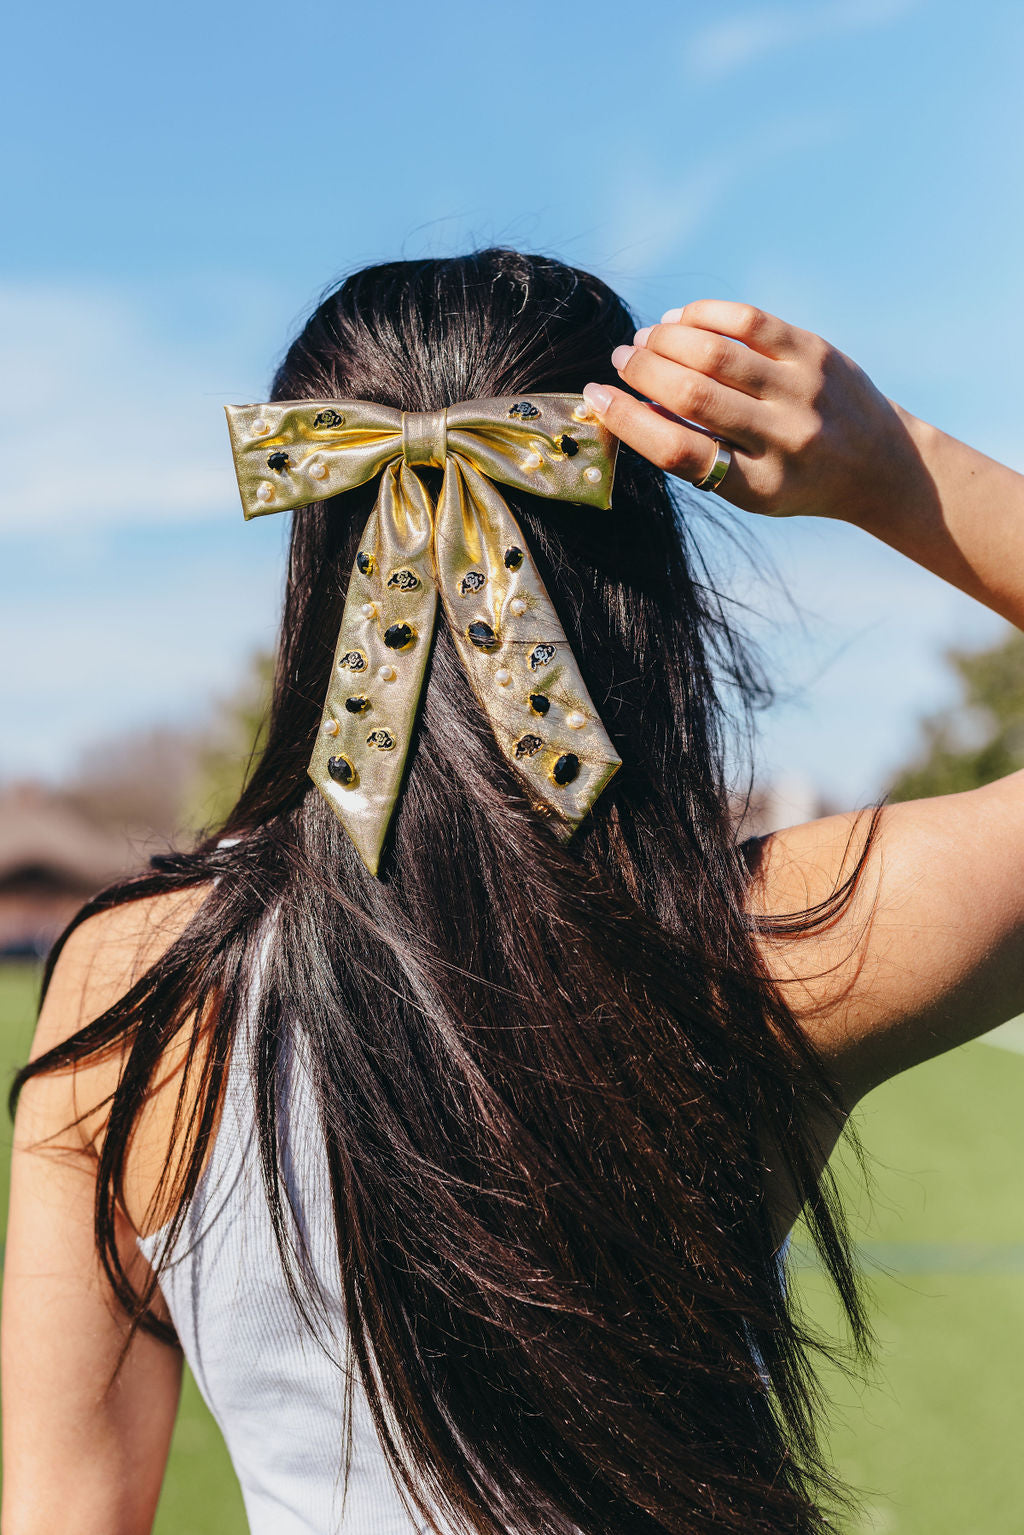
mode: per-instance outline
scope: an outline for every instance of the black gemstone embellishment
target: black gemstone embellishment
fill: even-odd
[[[575,456],[579,451],[579,443],[573,438],[567,434],[563,434],[556,439],[556,445],[563,454],[570,458]]]
[[[338,412],[332,408],[326,408],[319,411],[314,418],[313,423],[314,428],[331,428],[343,425],[344,417]]]
[[[362,551],[357,554],[356,560],[356,564],[359,571],[364,575],[369,575],[373,572],[375,563],[372,555]]]
[[[267,467],[278,473],[283,472],[287,467],[289,463],[289,456],[286,452],[278,450],[269,455],[267,462]]]
[[[488,650],[496,648],[499,642],[491,626],[482,620],[477,620],[469,625],[467,631],[468,637],[474,645],[483,650]]]
[[[547,714],[550,708],[550,701],[546,695],[539,693],[530,694],[529,700],[531,708],[534,712],[542,716]]]
[[[393,571],[389,577],[386,584],[388,588],[395,588],[405,591],[410,591],[420,587],[419,577],[412,571],[407,569]]]
[[[339,667],[346,667],[357,672],[365,670],[367,666],[367,659],[361,651],[355,650],[350,650],[341,657],[338,663]]]
[[[486,582],[486,575],[479,571],[471,571],[461,580],[460,589],[462,595],[472,594],[482,589]]]
[[[345,699],[345,706],[347,711],[354,714],[362,713],[370,707],[370,700],[364,696],[352,696]]]
[[[517,760],[527,757],[532,757],[541,749],[544,743],[540,736],[529,734],[522,737],[515,746],[515,756]]]
[[[529,402],[525,401],[521,401],[512,406],[508,413],[510,417],[517,418],[524,420],[531,420],[536,418],[540,415],[540,411],[536,406]]]
[[[415,635],[415,631],[407,623],[397,623],[389,626],[384,632],[383,637],[385,645],[393,649],[402,649],[411,643]]]
[[[557,785],[564,786],[575,780],[580,770],[580,760],[576,754],[570,752],[564,754],[557,759],[551,771],[552,778]]]
[[[523,562],[524,556],[523,550],[517,546],[513,546],[506,550],[504,554],[504,561],[505,567],[511,570],[515,570],[519,569]]]
[[[381,750],[389,750],[394,748],[396,743],[392,734],[387,729],[378,729],[371,732],[366,738],[367,744]]]
[[[545,643],[535,647],[530,656],[530,668],[535,670],[549,663],[555,655],[555,645]]]
[[[345,756],[331,756],[328,761],[328,771],[331,778],[342,785],[350,785],[355,779],[355,770],[351,762]]]

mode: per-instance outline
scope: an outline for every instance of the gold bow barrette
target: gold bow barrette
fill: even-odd
[[[406,413],[367,401],[295,402],[226,407],[245,518],[296,508],[340,494],[381,475],[380,489],[351,574],[324,713],[309,771],[373,874],[398,795],[435,622],[438,593],[459,655],[504,756],[526,783],[534,802],[553,810],[570,836],[621,764],[592,703],[562,627],[514,517],[494,480],[537,495],[607,509],[618,445],[577,394],[464,401],[441,411]],[[444,477],[436,509],[418,467],[443,467]]]

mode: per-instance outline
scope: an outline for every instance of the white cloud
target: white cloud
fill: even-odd
[[[174,315],[183,295],[163,292],[120,294],[108,288],[7,282],[0,287],[0,403],[8,446],[3,465],[0,529],[94,528],[100,525],[172,521],[224,514],[238,505],[221,405],[234,398],[230,379],[258,377],[251,358],[252,339],[238,334],[244,308],[251,310],[252,297],[237,283],[220,294],[216,325],[202,336],[187,311]]]
[[[696,77],[705,81],[717,81],[770,54],[818,39],[865,31],[890,25],[918,7],[923,0],[836,0],[830,4],[819,4],[812,7],[763,7],[713,23],[686,39],[687,64]]]
[[[229,544],[197,523],[183,524],[180,540],[163,534],[127,535],[121,530],[100,536],[71,570],[56,550],[50,584],[38,579],[46,553],[28,550],[29,539],[16,544],[25,573],[0,604],[0,653],[17,660],[0,672],[0,778],[65,778],[81,755],[98,742],[124,731],[196,721],[217,697],[230,700],[253,650],[274,644],[282,581],[282,539],[266,520],[245,529],[239,516],[238,538]],[[151,569],[145,559],[148,544],[154,545]]]
[[[268,286],[225,280],[120,291],[89,284],[0,284],[0,404],[6,432],[0,496],[0,652],[12,659],[0,679],[0,775],[54,774],[91,743],[114,732],[193,717],[214,691],[227,695],[253,647],[269,643],[278,617],[284,520],[272,517],[245,528],[234,480],[222,405],[261,398],[273,353],[293,320],[290,304]]]
[[[691,242],[712,215],[718,201],[734,178],[735,169],[726,153],[713,153],[696,163],[666,175],[659,175],[650,167],[630,162],[621,165],[613,174],[607,201],[609,230],[631,232],[628,238],[614,251],[606,266],[615,282],[650,271]]]
[[[606,223],[609,230],[631,232],[603,263],[603,270],[613,282],[624,283],[639,277],[647,279],[663,264],[673,260],[699,237],[742,183],[760,173],[775,160],[829,142],[841,128],[838,120],[818,113],[785,116],[728,145],[660,171],[643,153],[627,151],[609,164]]]

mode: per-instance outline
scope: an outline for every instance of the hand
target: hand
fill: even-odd
[[[652,403],[610,386],[588,383],[584,392],[589,405],[614,434],[661,468],[696,484],[714,462],[715,445],[689,422],[726,441],[733,460],[717,492],[744,509],[773,516],[816,515],[864,523],[878,520],[881,500],[916,498],[928,492],[927,476],[907,426],[914,420],[883,396],[857,364],[819,337],[745,304],[704,299],[667,313],[660,324],[637,331],[633,347],[618,346],[611,360],[625,383]]]

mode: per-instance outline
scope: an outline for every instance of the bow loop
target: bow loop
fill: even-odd
[[[244,515],[298,508],[381,477],[380,490],[351,573],[325,708],[309,771],[374,874],[400,788],[440,598],[456,649],[503,755],[524,782],[535,805],[554,814],[563,835],[570,835],[621,764],[592,703],[565,634],[521,531],[497,484],[598,508],[609,507],[617,441],[591,416],[581,396],[539,394],[531,397],[464,401],[440,411],[404,413],[365,401],[292,402],[226,408]],[[437,508],[416,467],[445,467]]]

